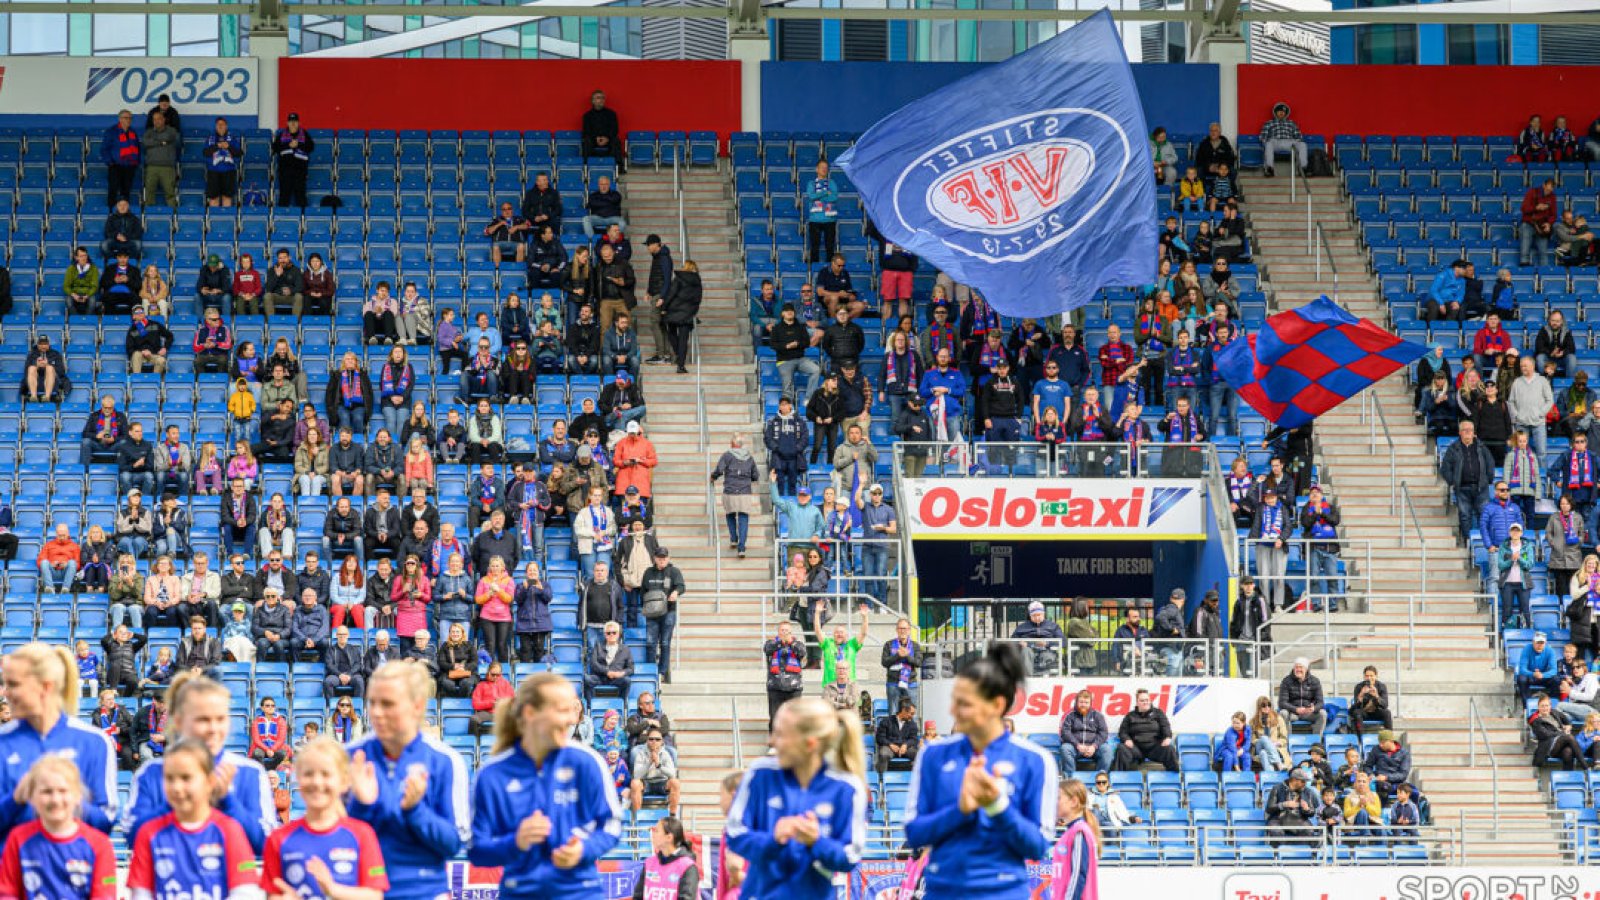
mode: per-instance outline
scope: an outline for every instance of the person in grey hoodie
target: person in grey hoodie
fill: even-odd
[[[1554,397],[1550,382],[1535,371],[1535,361],[1531,355],[1519,359],[1520,376],[1513,381],[1509,392],[1508,405],[1513,423],[1517,429],[1527,432],[1536,458],[1545,459],[1546,439],[1546,417],[1554,404]]]
[[[745,556],[750,516],[759,510],[759,504],[753,492],[753,486],[759,476],[758,469],[749,450],[745,446],[746,436],[742,433],[735,433],[732,438],[730,448],[722,455],[710,477],[712,484],[723,478],[723,505],[730,536],[730,548],[736,550],[741,559]]]
[[[158,109],[150,113],[151,124],[141,137],[144,160],[145,178],[143,204],[147,207],[156,204],[156,194],[160,193],[166,205],[175,207],[177,203],[177,166],[181,145],[181,134],[176,125],[168,122],[166,114]]]

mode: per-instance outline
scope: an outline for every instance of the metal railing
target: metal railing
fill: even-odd
[[[824,563],[830,576],[830,587],[849,583],[856,593],[873,593],[860,588],[870,585],[883,585],[884,597],[893,598],[898,607],[899,587],[903,577],[897,566],[896,556],[902,542],[898,536],[875,538],[852,538],[843,540],[821,537],[815,539],[774,537],[774,568],[773,585],[775,593],[794,592],[794,588],[787,583],[787,568],[794,554],[814,546],[823,548]],[[870,547],[884,547],[889,551],[883,574],[863,575],[865,553],[861,552]],[[853,592],[849,590],[831,590],[820,594],[829,597]]]
[[[1332,613],[1332,607],[1352,594],[1367,595],[1372,589],[1372,541],[1346,538],[1332,540],[1313,538],[1286,538],[1280,540],[1286,552],[1292,547],[1298,547],[1300,557],[1307,565],[1302,573],[1271,576],[1255,573],[1258,588],[1264,593],[1273,582],[1281,583],[1286,591],[1296,587],[1297,602],[1309,600],[1316,612]],[[1314,574],[1312,565],[1314,546],[1332,544],[1337,546],[1336,559],[1348,563],[1343,574],[1326,575]],[[1238,560],[1243,564],[1251,561],[1250,547],[1262,543],[1262,539],[1242,535],[1234,542]],[[1312,592],[1313,583],[1325,590]],[[1358,561],[1363,563],[1359,572],[1354,564]],[[1241,565],[1238,570],[1243,571],[1246,566]]]
[[[1136,455],[1125,442],[1092,443],[1078,442],[1049,445],[1036,442],[900,442],[893,446],[895,470],[903,478],[1011,477],[1016,478],[1114,478],[1147,477],[1200,478],[1216,471],[1219,485],[1222,472],[1216,447],[1209,443],[1147,443],[1138,446]]]
[[[1407,513],[1410,525],[1415,531],[1417,545],[1421,553],[1421,587],[1424,597],[1427,596],[1429,571],[1431,567],[1428,558],[1428,549],[1418,514],[1407,481],[1401,481],[1399,485],[1399,496]],[[1399,532],[1399,544],[1402,549],[1407,548],[1407,536],[1406,523],[1402,523]]]
[[[1313,250],[1316,278],[1320,282],[1322,275],[1322,258],[1325,253],[1328,259],[1328,266],[1332,281],[1332,289],[1330,297],[1335,303],[1341,305],[1339,297],[1339,273],[1324,227],[1320,222],[1315,225],[1316,244]]]
[[[1477,756],[1479,741],[1481,739],[1491,773],[1491,779],[1493,788],[1494,808],[1498,811],[1498,801],[1500,797],[1500,778],[1499,765],[1487,729],[1482,721],[1477,705],[1475,697],[1469,697],[1469,768],[1477,768]],[[1465,833],[1464,819],[1462,829]]]
[[[1420,627],[1415,623],[1419,613],[1425,613],[1429,597],[1419,593],[1369,593],[1367,597],[1368,602],[1405,602],[1407,628],[1404,636],[1387,639],[1377,636],[1373,627],[1335,626],[1325,611],[1320,629],[1313,629],[1290,641],[1265,641],[1260,637],[1269,627],[1302,625],[1306,620],[1292,611],[1277,611],[1258,629],[1257,639],[1276,648],[1273,655],[1286,663],[1298,656],[1329,660],[1329,667],[1335,681],[1339,681],[1339,660],[1341,652],[1346,649],[1363,650],[1395,644],[1404,652],[1408,668],[1415,668],[1416,646],[1419,639],[1436,638],[1460,639],[1464,636],[1459,628],[1436,628]],[[1495,629],[1485,622],[1481,636],[1486,646],[1493,647],[1497,639]],[[1474,595],[1482,607],[1493,603],[1490,595]],[[1399,668],[1397,655],[1395,666]]]
[[[738,698],[730,695],[730,720],[732,728],[733,764],[735,769],[740,770],[744,768],[742,729],[738,709]]]
[[[1320,660],[1323,670],[1324,696],[1331,697],[1342,694],[1340,669],[1342,652],[1348,649],[1358,649],[1364,652],[1388,647],[1392,657],[1391,673],[1382,673],[1381,679],[1389,691],[1389,710],[1399,716],[1405,694],[1405,668],[1401,666],[1402,650],[1414,645],[1413,641],[1398,639],[1387,640],[1375,639],[1370,629],[1342,628],[1308,632],[1290,641],[1265,643],[1261,646],[1267,651],[1258,668],[1260,676],[1275,685],[1293,669],[1294,661],[1302,657],[1310,659],[1314,668]]]
[[[967,658],[981,655],[990,643],[1009,643],[1021,646],[1031,675],[1042,677],[1077,677],[1180,678],[1233,677],[1229,656],[1243,650],[1251,661],[1258,660],[1264,647],[1254,642],[1219,638],[1091,638],[1041,639],[1033,638],[995,637],[989,638],[959,638],[934,641],[924,644],[934,673],[954,673]]]
[[[1370,388],[1362,392],[1361,420],[1369,425],[1369,444],[1377,451],[1380,434],[1387,448],[1388,452],[1389,484],[1396,484],[1397,449],[1375,390]],[[1398,516],[1398,497],[1391,493],[1390,510],[1391,516]]]

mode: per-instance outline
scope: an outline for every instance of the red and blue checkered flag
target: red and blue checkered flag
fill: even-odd
[[[1402,340],[1368,320],[1358,319],[1324,296],[1299,308],[1269,317],[1261,331],[1226,347],[1218,361],[1218,370],[1244,401],[1276,425],[1287,428],[1303,425],[1360,393],[1365,388],[1425,355],[1427,347]]]

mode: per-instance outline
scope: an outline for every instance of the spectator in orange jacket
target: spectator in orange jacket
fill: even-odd
[[[41,588],[45,593],[60,594],[70,590],[81,563],[80,546],[70,536],[68,525],[58,524],[55,530],[55,537],[44,543],[37,558]]]
[[[637,420],[626,425],[626,436],[617,443],[613,451],[613,457],[616,474],[613,492],[618,498],[622,497],[630,486],[637,486],[641,496],[647,500],[651,497],[652,471],[658,463],[657,453],[653,445],[642,433],[642,426]]]

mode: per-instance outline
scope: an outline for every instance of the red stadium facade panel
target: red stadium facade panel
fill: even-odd
[[[1238,129],[1241,134],[1256,134],[1278,100],[1291,104],[1293,117],[1305,133],[1377,135],[1515,135],[1534,112],[1543,115],[1546,129],[1557,114],[1567,114],[1569,126],[1581,134],[1593,116],[1596,76],[1593,67],[1515,66],[1241,65],[1238,71]]]
[[[609,107],[618,112],[624,131],[714,130],[723,136],[740,128],[740,69],[737,61],[515,60],[290,58],[281,59],[279,108],[283,116],[295,111],[311,128],[390,129],[578,129],[593,90],[605,90]]]

